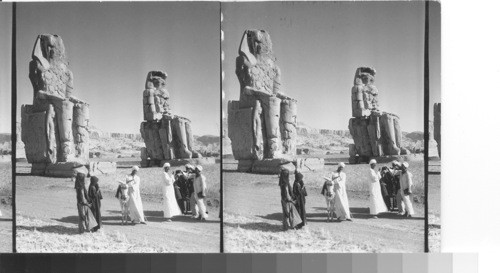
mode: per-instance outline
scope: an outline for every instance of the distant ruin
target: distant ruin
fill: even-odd
[[[371,158],[385,156],[395,156],[409,154],[408,150],[402,148],[402,132],[400,126],[400,120],[398,116],[394,114],[381,111],[379,108],[378,98],[379,92],[374,84],[376,71],[372,68],[368,67],[359,67],[356,71],[354,79],[354,85],[351,90],[352,106],[352,117],[349,121],[349,130],[355,143],[349,146],[350,163],[366,162]]]

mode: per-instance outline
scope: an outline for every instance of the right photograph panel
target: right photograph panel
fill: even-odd
[[[425,8],[423,2],[375,2],[255,3],[222,3],[222,55],[224,224],[223,229],[224,252],[424,252],[425,236],[424,138],[424,82],[424,42]]]

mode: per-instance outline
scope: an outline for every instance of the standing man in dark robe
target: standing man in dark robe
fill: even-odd
[[[181,170],[177,170],[175,173],[175,180],[173,186],[174,186],[175,196],[177,203],[183,215],[184,214],[185,216],[185,203],[182,196],[180,182],[182,176],[182,172]]]
[[[90,209],[91,204],[89,203],[89,199],[87,190],[85,187],[85,174],[81,173],[77,173],[75,181],[75,186],[77,202],[78,216],[78,223],[79,233],[89,232],[93,230],[97,225],[94,217]]]
[[[293,186],[293,194],[294,198],[296,201],[295,206],[299,214],[302,221],[302,223],[296,227],[301,228],[307,224],[306,215],[306,210],[305,206],[307,193],[303,180],[303,176],[300,172],[296,171],[295,176],[295,180]]]
[[[90,179],[91,181],[88,192],[89,198],[89,200],[91,204],[91,210],[97,223],[97,226],[91,231],[95,231],[94,232],[98,230],[102,227],[101,208],[101,202],[102,196],[101,192],[99,188],[98,181],[99,180],[96,176],[92,176]]]
[[[294,205],[295,202],[292,197],[293,197],[292,188],[289,182],[289,171],[286,169],[282,169],[280,174],[279,181],[279,185],[281,193],[281,201],[283,213],[283,228],[285,231],[289,229],[293,229],[303,222],[302,221]]]
[[[390,212],[392,210],[391,207],[391,203],[389,190],[391,182],[388,173],[389,173],[389,169],[385,166],[383,166],[381,172],[381,176],[380,183],[382,196],[386,205]]]

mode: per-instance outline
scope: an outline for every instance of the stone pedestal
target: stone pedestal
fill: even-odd
[[[193,137],[189,120],[185,118],[177,116],[164,116],[159,120],[151,120],[142,122],[140,132],[145,142],[146,148],[141,149],[141,154],[142,166],[145,167],[152,165],[159,165],[161,161],[179,159],[187,159],[199,157],[199,153],[193,152],[192,142],[193,144]]]

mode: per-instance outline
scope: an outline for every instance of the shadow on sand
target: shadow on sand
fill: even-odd
[[[265,222],[255,222],[242,224],[232,223],[227,223],[227,222],[223,224],[227,227],[237,228],[241,228],[247,230],[260,231],[277,233],[278,232],[283,232],[282,225],[283,224],[275,225],[277,224],[272,224]]]
[[[26,226],[18,225],[17,227],[16,225],[16,230],[36,231],[44,233],[51,233],[65,235],[75,235],[79,234],[78,232],[78,228],[72,228],[59,225],[47,225],[39,227]]]

